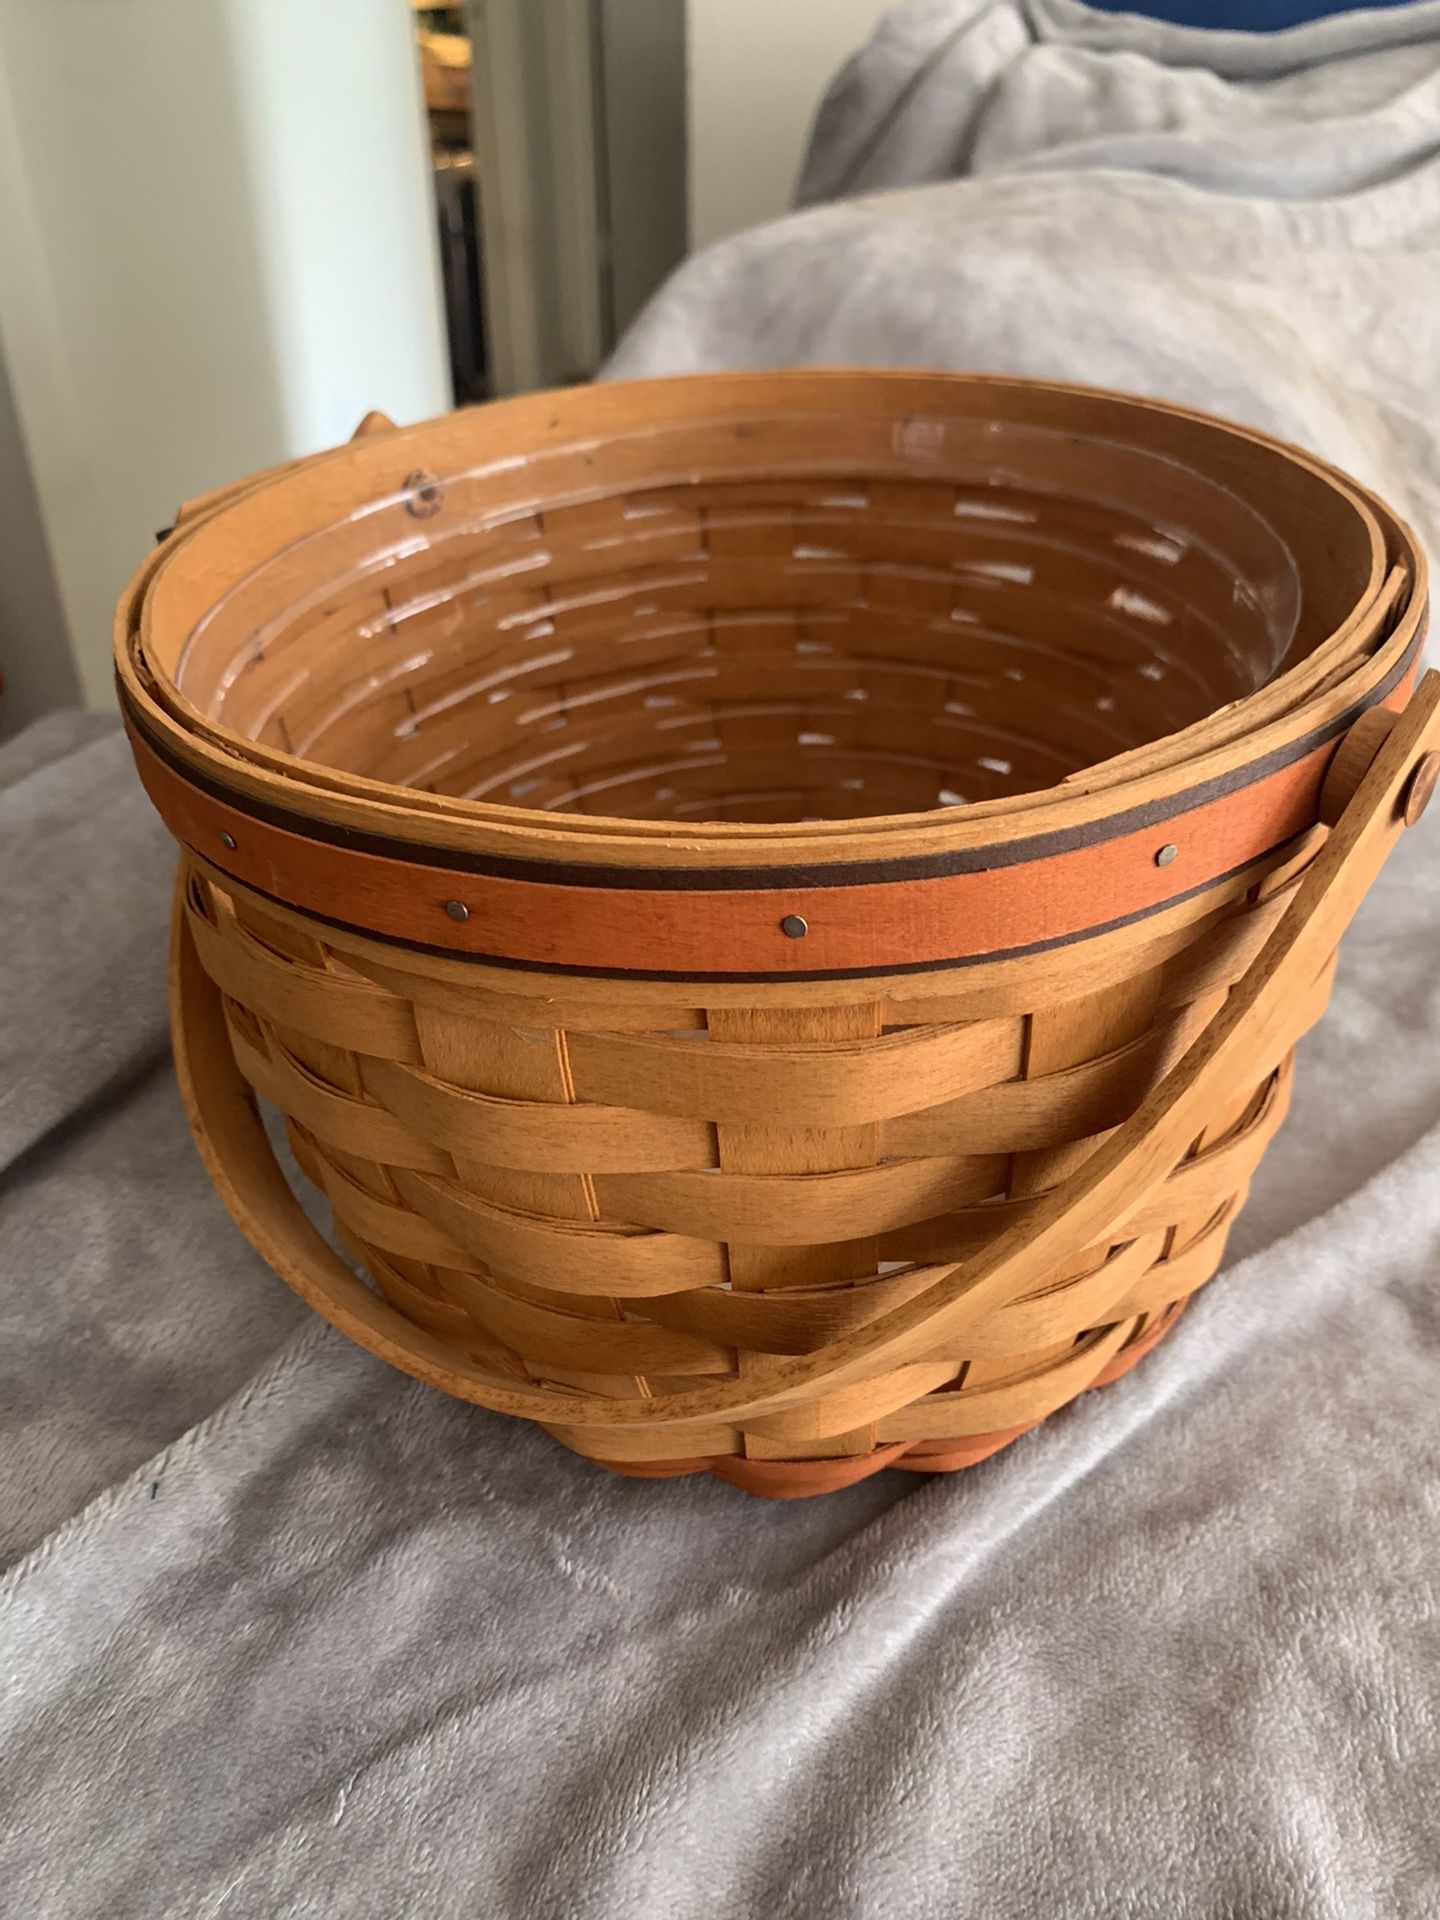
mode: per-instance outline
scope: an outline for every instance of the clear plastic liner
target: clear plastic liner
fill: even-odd
[[[1296,556],[1262,509],[1219,478],[1137,445],[1023,423],[840,410],[736,420],[695,417],[437,472],[419,472],[353,511],[284,538],[222,591],[189,631],[174,673],[181,695],[228,730],[330,768],[429,792],[525,807],[650,818],[782,822],[925,810],[1032,790],[1188,725],[1266,685],[1288,656],[1302,612]]]

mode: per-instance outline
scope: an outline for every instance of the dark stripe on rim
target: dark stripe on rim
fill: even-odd
[[[1427,620],[1422,616],[1409,648],[1375,688],[1336,720],[1261,758],[1183,791],[1077,827],[974,849],[873,861],[754,867],[692,868],[619,867],[475,854],[353,829],[320,820],[307,813],[254,800],[206,772],[196,770],[153,733],[120,688],[124,716],[154,754],[180,778],[208,796],[254,818],[310,840],[434,869],[561,886],[659,892],[794,891],[939,878],[1025,864],[1154,826],[1259,781],[1301,759],[1346,732],[1362,712],[1383,702],[1416,663],[1424,642]],[[783,975],[716,975],[711,978],[802,979],[813,976],[790,972]],[[635,975],[631,977],[705,979],[706,975]],[[845,977],[828,973],[812,977]]]

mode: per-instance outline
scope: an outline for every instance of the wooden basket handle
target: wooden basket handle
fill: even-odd
[[[915,1361],[983,1316],[1035,1290],[1081,1247],[1123,1239],[1123,1227],[1173,1169],[1223,1099],[1283,1040],[1293,1001],[1313,984],[1403,829],[1417,818],[1440,771],[1440,673],[1430,672],[1375,751],[1375,725],[1362,755],[1335,756],[1350,788],[1357,758],[1370,760],[1279,924],[1225,1003],[1140,1109],[1070,1177],[976,1257],[939,1270],[927,1289],[825,1347],[753,1370],[740,1380],[632,1401],[529,1386],[443,1345],[389,1306],[354,1274],[307,1219],[278,1164],[230,1046],[220,994],[199,963],[178,892],[172,948],[173,1017],[178,1074],[199,1150],[225,1204],[256,1250],[315,1310],[362,1345],[419,1379],[484,1406],[573,1430],[656,1424],[679,1429],[779,1410]]]

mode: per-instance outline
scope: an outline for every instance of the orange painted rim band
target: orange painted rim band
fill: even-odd
[[[950,969],[1043,951],[1138,920],[1206,890],[1277,850],[1316,823],[1323,779],[1340,738],[1369,706],[1403,707],[1421,647],[1416,642],[1368,698],[1331,725],[1220,780],[1064,835],[1037,836],[956,855],[813,866],[804,870],[607,868],[487,859],[347,832],[295,812],[263,807],[175,762],[153,739],[132,708],[125,715],[142,783],[174,836],[223,873],[254,891],[341,928],[426,951],[503,967],[601,977],[708,982],[838,978]]]

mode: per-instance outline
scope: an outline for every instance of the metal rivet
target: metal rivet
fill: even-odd
[[[469,919],[469,908],[461,902],[453,899],[445,902],[445,912],[454,922],[463,923]]]
[[[430,517],[439,511],[443,503],[443,487],[435,474],[427,470],[416,470],[407,476],[402,489],[406,492],[405,511],[413,517],[420,518]]]
[[[1173,863],[1178,856],[1178,847],[1173,844],[1166,844],[1159,849],[1154,856],[1155,864],[1160,867],[1166,867]]]
[[[795,939],[803,938],[808,932],[808,922],[798,914],[788,914],[780,921],[780,929],[788,938]]]
[[[219,837],[222,845],[228,850],[232,851],[236,849],[237,843],[234,837],[227,831],[222,830]]]
[[[1414,826],[1424,814],[1440,781],[1440,752],[1432,752],[1422,757],[1408,781],[1402,793],[1400,812],[1406,827]]]

